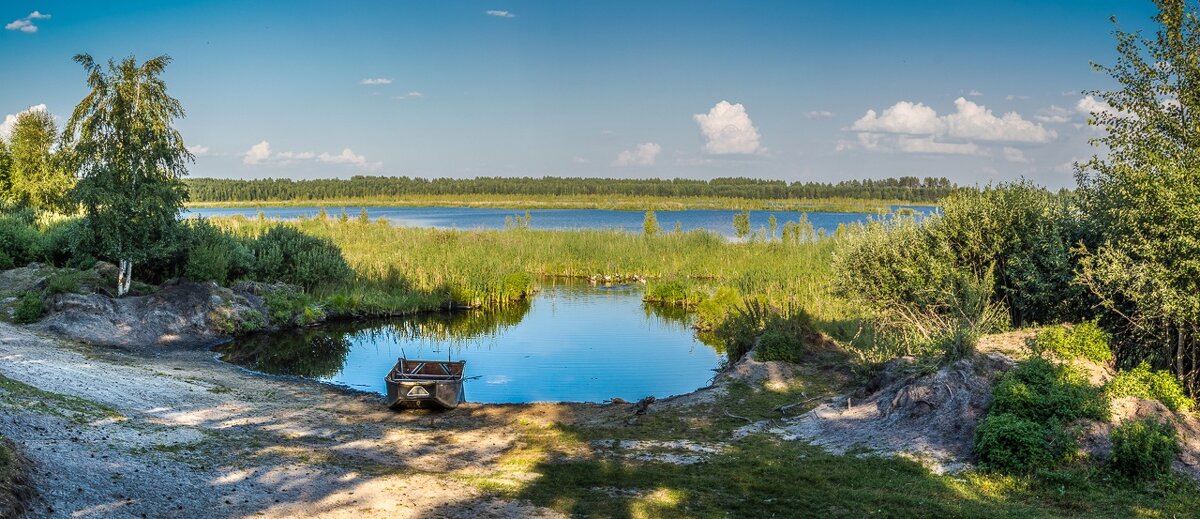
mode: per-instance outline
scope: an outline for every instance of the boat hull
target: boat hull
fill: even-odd
[[[389,407],[395,410],[413,408],[436,409],[452,409],[465,401],[463,387],[464,361],[440,361],[418,360],[401,358],[385,378],[387,393],[386,401]]]

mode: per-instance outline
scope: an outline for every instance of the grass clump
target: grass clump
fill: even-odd
[[[1031,344],[1034,353],[1050,352],[1062,359],[1067,360],[1083,358],[1100,363],[1106,363],[1112,360],[1113,356],[1109,343],[1112,337],[1094,321],[1082,323],[1070,328],[1059,326],[1048,327],[1041,330]]]
[[[780,309],[757,299],[748,299],[735,308],[731,314],[717,326],[713,333],[724,345],[730,363],[735,362],[751,351],[757,345],[755,360],[797,362],[807,351],[808,342],[818,335],[813,318],[802,307],[792,306]]]
[[[993,387],[993,401],[987,417],[977,427],[975,435],[975,451],[982,467],[1004,472],[1021,473],[1053,467],[1057,463],[1070,459],[1077,451],[1075,439],[1065,425],[1080,418],[1106,420],[1110,414],[1108,402],[1099,388],[1092,387],[1078,371],[1066,365],[1036,357],[1022,362],[1001,377]]]
[[[22,295],[18,301],[13,314],[13,321],[19,324],[29,324],[37,321],[43,316],[42,296],[40,292],[34,291],[29,291]]]
[[[1168,423],[1161,422],[1153,418],[1144,418],[1124,422],[1113,429],[1110,434],[1112,445],[1112,456],[1110,462],[1112,469],[1125,477],[1136,480],[1149,480],[1170,474],[1172,464],[1180,450],[1176,429]]]
[[[1136,397],[1157,400],[1175,412],[1191,412],[1195,406],[1195,401],[1187,396],[1177,378],[1166,370],[1152,371],[1147,363],[1143,360],[1135,369],[1120,371],[1105,387],[1105,393],[1109,398]]]

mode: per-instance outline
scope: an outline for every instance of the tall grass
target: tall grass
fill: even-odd
[[[334,310],[366,314],[387,314],[438,306],[493,306],[527,297],[535,287],[534,277],[637,277],[647,279],[649,298],[671,303],[684,301],[668,288],[677,286],[695,305],[722,289],[776,304],[798,305],[819,320],[839,320],[854,312],[840,299],[832,296],[828,280],[831,276],[830,262],[836,239],[788,243],[776,241],[731,242],[710,232],[665,233],[649,236],[614,230],[538,230],[516,227],[504,230],[448,230],[396,227],[382,221],[365,223],[358,219],[312,218],[282,222],[305,233],[329,238],[338,246],[358,278],[355,284],[325,293]],[[277,222],[268,220],[232,217],[212,220],[236,232],[251,234]]]

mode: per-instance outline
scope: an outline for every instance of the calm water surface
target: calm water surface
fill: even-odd
[[[472,402],[499,403],[571,401],[601,402],[616,397],[634,401],[646,396],[663,397],[690,392],[707,385],[724,356],[696,339],[687,317],[643,304],[641,286],[595,287],[578,283],[546,284],[533,300],[500,312],[467,312],[333,326],[252,337],[220,347],[224,359],[266,372],[298,375],[368,391],[385,392],[383,378],[401,354],[412,358],[465,359],[467,363],[466,399]]]
[[[500,229],[505,227],[505,217],[524,214],[522,210],[506,209],[454,207],[365,207],[372,219],[383,218],[399,226],[468,229]],[[536,229],[583,229],[587,228],[620,229],[638,233],[642,232],[644,212],[636,211],[589,209],[534,209],[529,211],[532,217],[532,227]],[[683,231],[702,229],[733,237],[732,219],[737,210],[683,210],[679,211],[655,211],[660,225],[670,232],[678,221]],[[208,217],[239,215],[254,217],[261,210],[267,218],[288,219],[317,216],[320,207],[263,207],[259,208],[195,208],[190,210],[190,214]],[[839,225],[865,221],[870,218],[881,216],[873,213],[844,213],[810,212],[804,213],[817,231],[834,232]],[[775,214],[780,230],[786,221],[798,221],[802,213],[793,211],[751,211],[751,227],[755,230],[767,226],[770,215]],[[346,207],[326,207],[328,214],[337,215],[344,211],[352,217],[358,217],[361,206]],[[922,217],[931,213],[937,208],[924,206],[893,206],[892,211],[908,207]]]

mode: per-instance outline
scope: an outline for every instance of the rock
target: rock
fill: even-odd
[[[146,296],[131,296],[115,299],[102,294],[55,294],[48,302],[50,313],[33,328],[88,343],[132,349],[156,348],[165,346],[196,347],[209,346],[235,333],[264,327],[266,311],[260,298],[251,299],[211,283],[195,283],[173,280],[164,284],[156,293]]]
[[[783,425],[764,428],[788,440],[806,440],[839,455],[860,446],[883,453],[913,457],[925,463],[936,473],[954,472],[965,468],[972,453],[974,430],[990,404],[992,385],[997,376],[1016,365],[1012,359],[1003,354],[989,353],[957,361],[928,375],[912,369],[913,359],[897,359],[888,363],[871,386],[877,388],[858,398],[853,394],[822,405],[800,416],[784,420]],[[759,423],[745,427],[747,433],[764,429]]]

